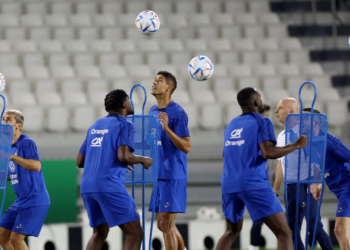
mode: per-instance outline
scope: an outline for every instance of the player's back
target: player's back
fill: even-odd
[[[101,118],[94,123],[88,130],[86,139],[82,147],[82,151],[85,146],[85,158],[84,171],[81,186],[81,193],[98,192],[118,192],[119,189],[124,189],[123,181],[125,177],[127,167],[127,163],[122,163],[118,158],[118,147],[122,145],[128,145],[133,153],[134,134],[135,130],[133,124],[127,121],[126,118],[116,114],[109,114],[107,117]]]
[[[226,128],[224,135],[224,148],[223,153],[224,161],[223,174],[221,178],[222,188],[222,193],[225,194],[271,187],[270,186],[266,177],[267,160],[262,157],[262,153],[259,146],[263,141],[272,141],[275,143],[273,128],[272,124],[270,120],[256,113],[245,113],[233,119]]]

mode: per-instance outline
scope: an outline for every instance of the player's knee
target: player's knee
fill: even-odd
[[[160,218],[159,220],[158,218],[157,225],[158,229],[162,232],[168,231],[170,230],[172,225],[171,225],[170,221],[166,219]]]
[[[20,235],[14,234],[12,233],[10,237],[10,241],[13,247],[16,248],[16,246],[20,246],[23,240],[23,238],[21,237],[18,236]]]
[[[348,234],[344,233],[344,228],[342,226],[336,225],[335,224],[334,233],[337,239],[342,238],[344,238],[348,236],[346,235]]]

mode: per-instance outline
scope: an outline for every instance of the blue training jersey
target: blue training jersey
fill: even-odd
[[[121,162],[118,158],[118,147],[123,146],[128,146],[131,152],[134,152],[134,144],[135,130],[134,125],[125,118],[116,114],[110,114],[106,117],[98,119],[88,130],[87,136],[79,152],[85,156],[84,171],[81,183],[81,193],[104,192],[125,192],[125,187],[123,184],[127,169],[127,164]]]
[[[256,190],[266,188],[270,188],[270,185],[266,175],[267,159],[263,158],[259,145],[265,141],[270,141],[276,144],[276,141],[273,126],[269,119],[256,113],[245,113],[233,119],[226,128],[224,135],[224,145],[223,156],[224,160],[223,173],[221,178],[222,194],[226,194],[252,190]]]
[[[177,148],[163,129],[161,124],[158,120],[159,135],[158,144],[158,170],[158,179],[187,179],[187,156],[184,152]],[[152,106],[149,113],[151,115],[157,116],[161,111],[167,113],[169,120],[168,125],[171,130],[177,134],[181,138],[190,136],[188,128],[188,117],[186,113],[181,106],[176,103],[172,101],[166,108],[162,109],[158,109],[157,105]]]
[[[28,170],[22,167],[13,161],[10,161],[9,166],[9,174],[12,184],[14,191],[17,196],[14,206],[21,207],[42,206],[46,205],[50,205],[50,199],[47,191],[43,174],[42,169],[38,172]],[[22,134],[16,142],[12,145],[11,150],[11,154],[16,155],[25,159],[30,159],[40,161],[39,153],[35,143],[31,138],[23,134]]]
[[[325,173],[325,181],[330,189],[337,197],[344,191],[349,192],[350,179],[349,172],[346,166],[350,159],[350,151],[339,139],[328,133],[327,136],[327,148],[326,152]]]

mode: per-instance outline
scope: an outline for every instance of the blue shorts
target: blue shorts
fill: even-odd
[[[30,236],[34,236],[38,237],[45,220],[47,213],[49,209],[49,205],[43,206],[19,207],[12,205],[4,214],[2,218],[1,217],[0,227],[10,230],[17,233]]]
[[[187,193],[187,179],[177,179],[179,180],[170,179],[166,180],[162,179],[158,179],[157,183],[155,212],[158,213],[168,212],[169,213],[186,213]],[[152,212],[153,201],[153,197],[155,190],[153,189],[148,212],[149,211]]]
[[[134,221],[140,220],[138,210],[134,201],[127,191],[123,192],[105,192],[87,193],[83,193],[82,196],[88,215],[90,222],[90,226],[95,229],[98,226],[107,222],[109,227],[113,227]]]
[[[254,222],[280,212],[284,212],[284,211],[272,188],[267,188],[269,189],[254,190],[235,193],[225,194],[222,195],[222,206],[225,218],[229,219],[233,223],[237,223],[243,218],[245,207],[246,206],[249,212],[251,217]]]
[[[348,193],[340,194],[338,197],[338,205],[336,215],[336,217],[350,217],[350,193],[346,192]]]

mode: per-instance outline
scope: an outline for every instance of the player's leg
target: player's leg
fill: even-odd
[[[251,229],[251,234],[249,250],[259,250],[261,234],[261,231],[263,223],[262,220],[257,220],[259,221],[254,222]]]
[[[349,236],[350,228],[350,217],[336,217],[335,227],[334,232],[337,239],[339,243],[340,247],[341,250],[350,250],[350,234]]]
[[[329,236],[325,231],[323,227],[323,225],[321,221],[321,216],[319,216],[318,220],[316,225],[316,219],[319,201],[315,200],[311,193],[310,196],[310,200],[309,221],[309,231],[312,236],[310,239],[312,239],[316,228],[316,240],[319,244],[321,246],[322,250],[333,250],[333,247]],[[312,240],[311,242],[308,243],[312,243]]]
[[[119,226],[126,236],[123,248],[125,250],[138,250],[141,248],[141,244],[143,239],[143,235],[144,233],[139,220],[135,221],[133,221]]]
[[[293,237],[293,242],[298,245],[298,250],[304,250],[304,245],[301,238],[301,228],[303,219],[305,214],[304,215],[304,210],[306,207],[306,195],[302,185],[300,185],[299,196],[299,205],[298,203],[299,215],[297,219],[296,217],[296,203],[297,185],[295,184],[288,184],[287,187],[288,212],[287,214],[289,226],[292,232]],[[298,234],[297,243],[294,242],[295,238],[295,234]],[[296,230],[295,226],[296,220],[298,220],[298,227]]]
[[[263,218],[264,223],[268,226],[275,235],[277,237],[278,243],[278,250],[293,250],[292,232],[291,231],[288,225],[286,217],[283,211],[278,213],[274,214],[265,218]]]
[[[10,237],[10,241],[13,247],[13,249],[18,250],[28,250],[28,248],[24,240],[26,236],[26,235],[14,232],[12,232]]]
[[[226,221],[226,228],[225,232],[218,242],[217,247],[216,245],[216,250],[230,250],[233,243],[238,236],[242,228],[243,222],[243,214],[244,216],[245,205],[242,200],[239,196],[239,193],[233,193],[229,194],[222,194],[222,207],[223,211]]]
[[[86,250],[96,250],[101,249],[101,248],[107,237],[109,232],[109,228],[108,223],[103,223],[103,224],[96,226],[98,227],[93,228],[93,234],[90,239],[87,245]]]
[[[14,250],[14,249],[10,241],[10,238],[12,231],[8,229],[1,227],[0,228],[0,243],[1,247],[5,250]]]
[[[238,223],[232,223],[231,220],[226,218],[226,230],[222,237],[219,240],[216,247],[216,250],[229,250],[236,239],[240,233],[242,229],[243,222],[243,218],[238,221]]]
[[[183,246],[182,250],[185,249],[183,241],[182,236],[179,237],[179,233],[175,225],[175,219],[177,214],[175,213],[170,213],[164,212],[162,213],[158,213],[157,216],[157,226],[159,230],[163,233],[163,236],[165,244],[165,249],[168,250],[178,250],[181,244]]]

